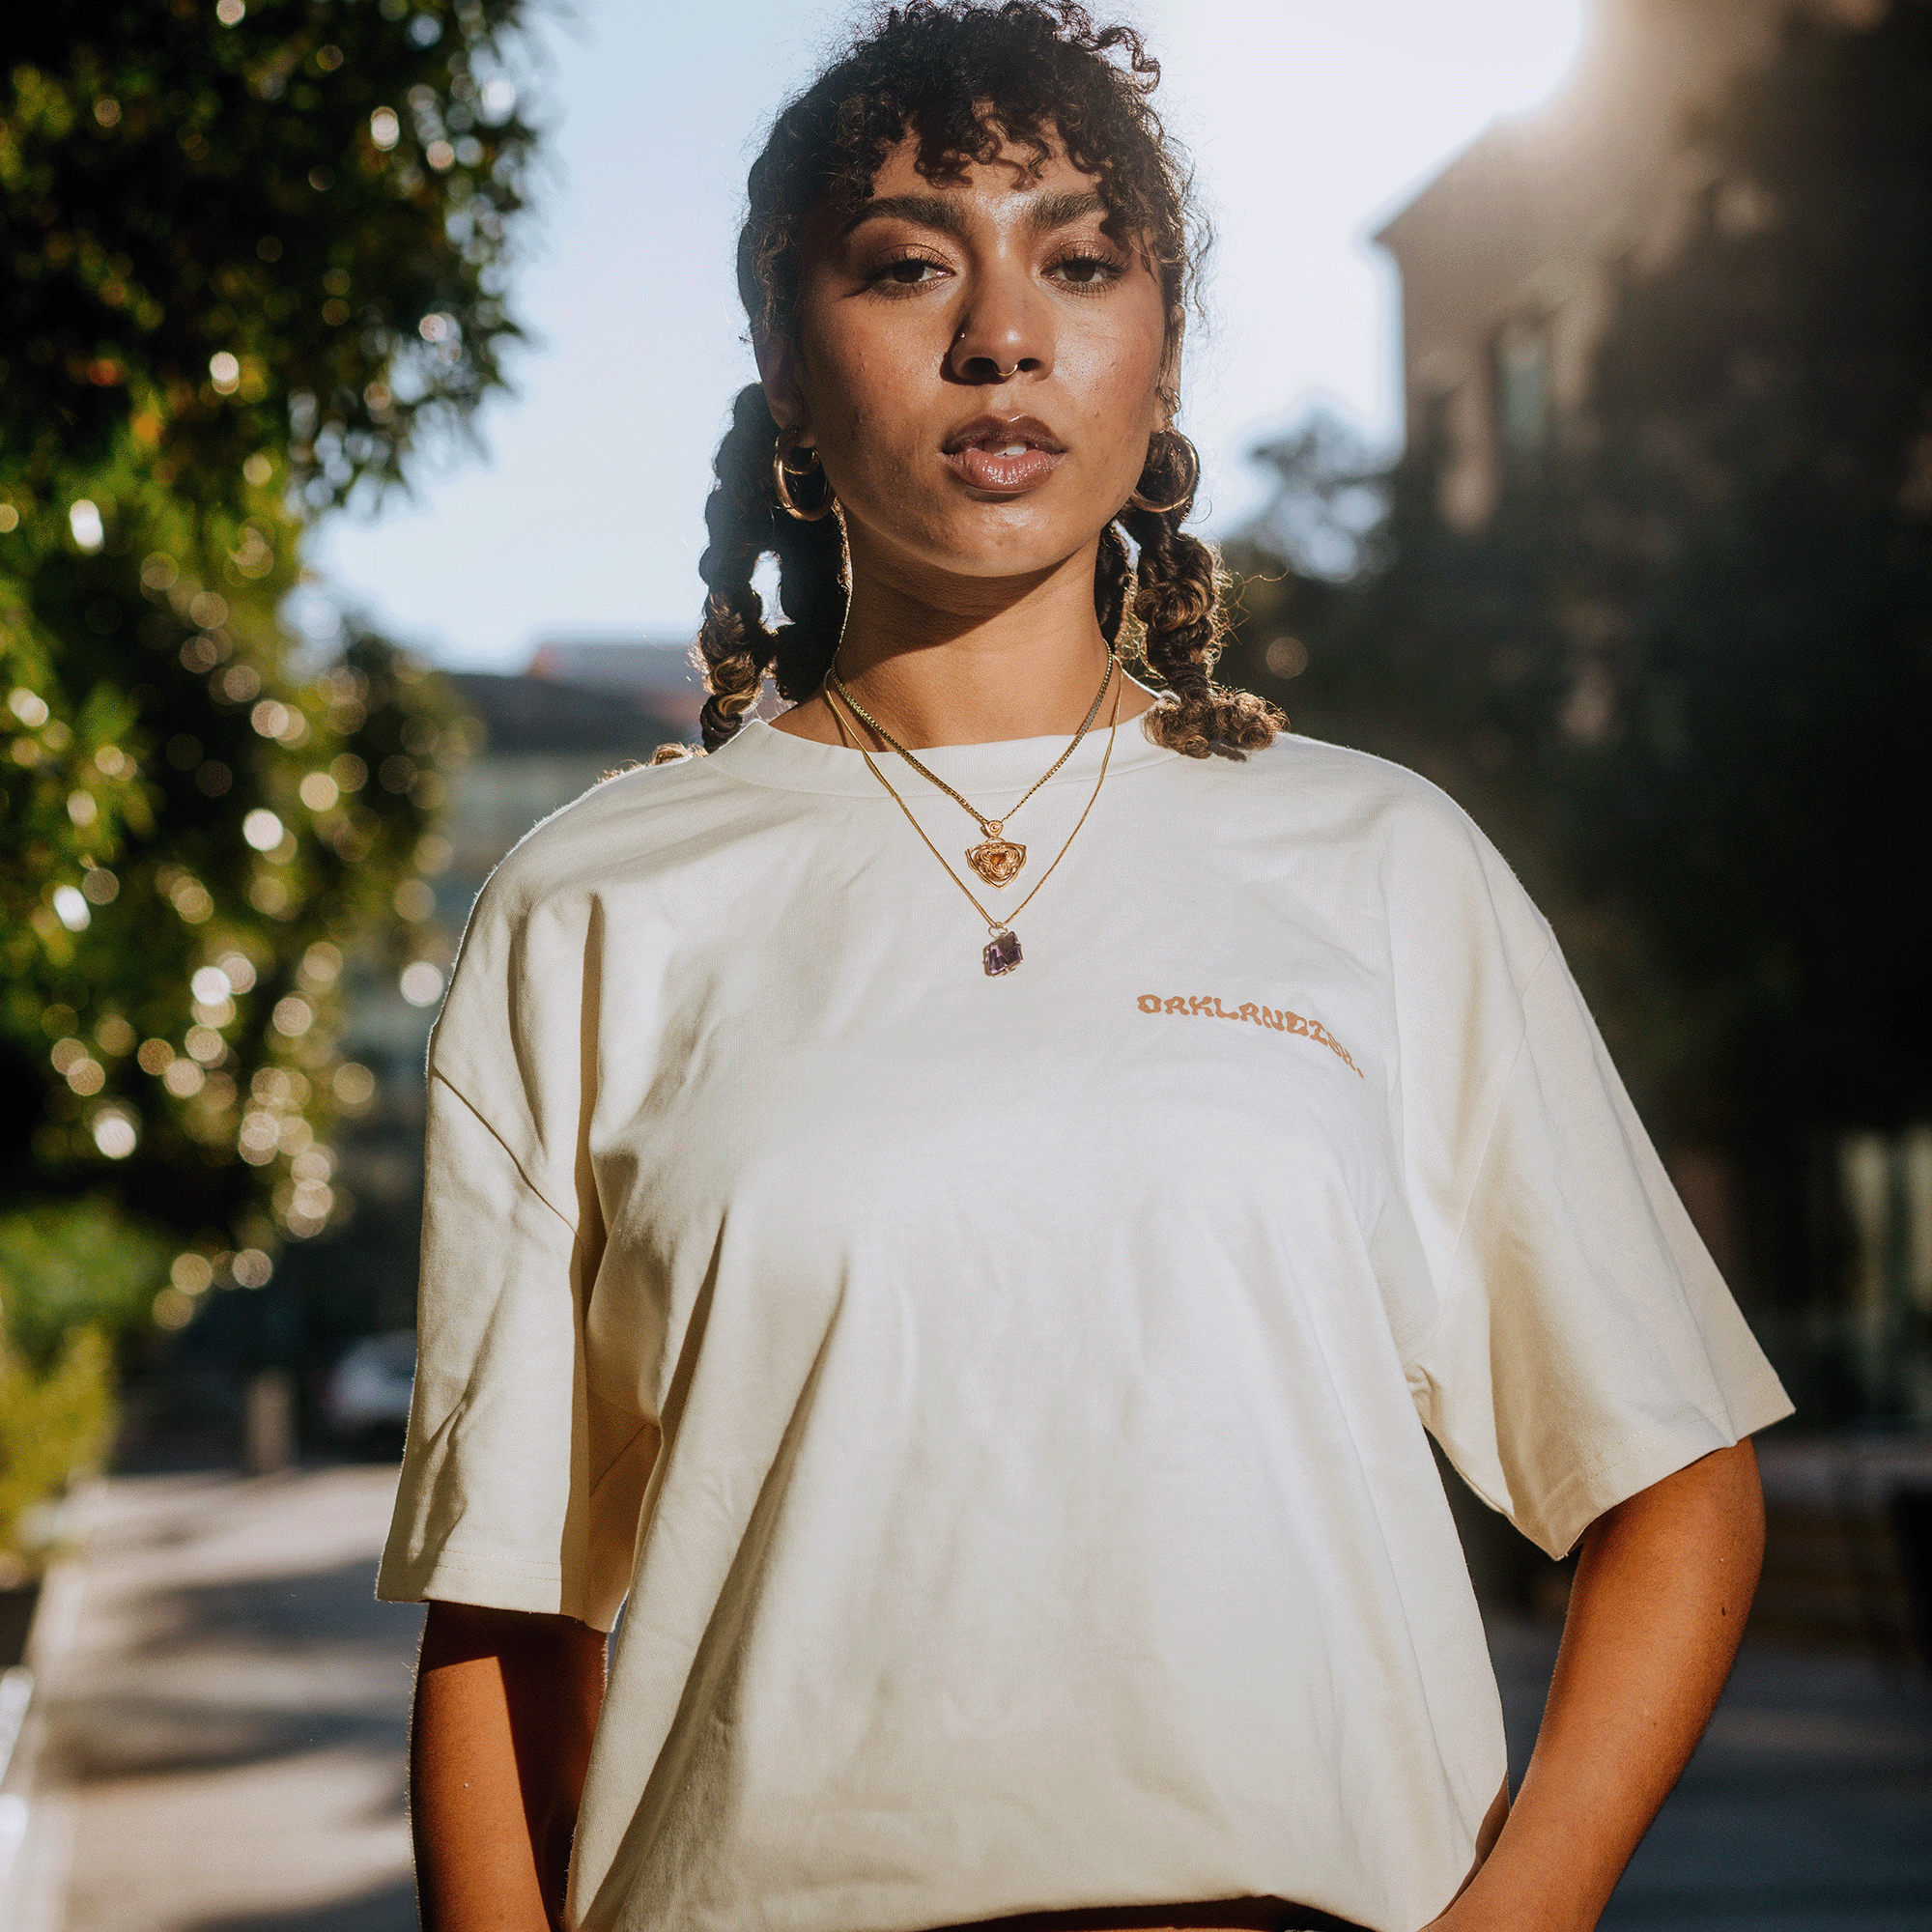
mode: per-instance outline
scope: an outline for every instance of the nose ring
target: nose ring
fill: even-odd
[[[1002,381],[1009,380],[1019,372],[1020,363],[1016,362],[1009,366],[1001,366],[995,360],[993,364],[997,379]],[[966,338],[967,330],[963,327],[954,340],[954,348]]]

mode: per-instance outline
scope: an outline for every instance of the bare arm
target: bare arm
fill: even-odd
[[[1754,1455],[1748,1441],[1707,1456],[1605,1513],[1585,1534],[1544,1719],[1520,1793],[1488,1861],[1429,1932],[1590,1932],[1624,1868],[1701,1737],[1732,1664],[1761,1567],[1764,1535],[1762,1500]]]
[[[431,1602],[420,1651],[411,1740],[411,1812],[423,1932],[539,1932],[560,1924],[571,1839],[605,1680],[605,1638],[573,1619]]]

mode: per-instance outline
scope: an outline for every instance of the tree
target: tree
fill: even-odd
[[[1726,1148],[1741,1169],[1760,1237],[1757,1277],[1797,1295],[1826,1289],[1833,1233],[1805,1202],[1819,1138],[1848,1126],[1891,1127],[1932,1112],[1932,912],[1918,882],[1932,837],[1922,741],[1932,709],[1932,4],[1899,0],[1864,28],[1796,14],[1774,59],[1744,73],[1689,131],[1712,181],[1678,248],[1659,266],[1619,268],[1586,412],[1554,449],[1511,469],[1493,517],[1469,535],[1449,528],[1435,512],[1436,450],[1413,448],[1383,481],[1389,507],[1351,579],[1324,582],[1267,535],[1233,555],[1252,573],[1232,671],[1285,701],[1304,726],[1388,753],[1438,778],[1482,819],[1549,909],[1645,1111],[1666,1144]],[[1291,501],[1364,482],[1313,444],[1274,452]],[[1292,634],[1309,668],[1291,686],[1270,675],[1266,645]]]
[[[1932,841],[1932,795],[1922,781],[1923,738],[1932,710],[1932,5],[1901,0],[1866,31],[1794,16],[1778,60],[1743,79],[1695,131],[1719,172],[1688,244],[1652,275],[1627,274],[1596,372],[1597,446],[1578,457],[1565,489],[1586,538],[1590,596],[1610,618],[1596,652],[1605,714],[1572,754],[1568,845],[1582,892],[1628,906],[1672,976],[1720,1018],[1703,1069],[1731,1098],[1721,1129],[1827,1121],[1889,1126],[1932,1109],[1932,1031],[1922,991],[1932,971],[1932,915],[1913,881]]]
[[[421,427],[458,422],[500,379],[500,353],[520,332],[502,310],[507,224],[520,208],[533,140],[503,67],[523,0],[270,0],[246,9],[241,0],[73,0],[11,18],[0,160],[13,249],[0,301],[0,494],[26,519],[59,520],[104,476],[153,479],[192,503],[245,511],[249,490],[281,469],[312,509],[344,499],[361,479],[395,480]]]
[[[325,0],[83,1],[10,20],[0,146],[11,254],[0,293],[0,820],[8,866],[0,878],[0,1208],[99,1196],[170,1239],[177,1295],[265,1277],[280,1240],[318,1232],[335,1210],[326,1137],[332,1120],[367,1100],[367,1075],[339,1066],[330,1039],[343,954],[369,938],[407,959],[438,851],[424,839],[442,793],[438,762],[462,749],[464,725],[433,678],[403,650],[355,625],[341,655],[326,663],[281,620],[307,524],[338,504],[396,484],[424,435],[458,428],[494,386],[518,328],[502,308],[509,239],[534,144],[505,71],[522,0]]]

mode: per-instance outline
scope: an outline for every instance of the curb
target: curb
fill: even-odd
[[[43,1691],[58,1680],[60,1664],[71,1646],[86,1590],[86,1557],[95,1496],[104,1487],[93,1482],[77,1488],[67,1502],[72,1531],[70,1551],[48,1566],[21,1665],[0,1674],[0,1924],[9,1932],[63,1932],[72,1848],[72,1817],[65,1793],[44,1781],[42,1769],[50,1730]]]

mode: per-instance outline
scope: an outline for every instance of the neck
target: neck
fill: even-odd
[[[852,598],[837,659],[838,673],[862,704],[906,745],[916,749],[1070,734],[1088,713],[1106,668],[1108,652],[1094,608],[1095,544],[1057,566],[1023,579],[952,578],[939,584],[854,563]],[[821,694],[777,721],[777,728],[830,744],[847,742]],[[1121,696],[1123,720],[1147,709],[1153,696],[1131,682]]]

